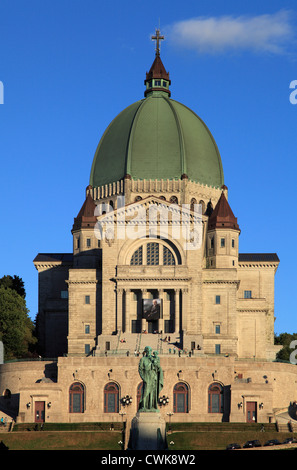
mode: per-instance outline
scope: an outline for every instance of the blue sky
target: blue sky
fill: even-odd
[[[281,261],[276,277],[275,308],[275,332],[297,332],[295,296],[297,259],[295,206],[296,200],[297,105],[290,103],[290,83],[297,78],[297,8],[295,0],[233,1],[189,1],[163,0],[156,5],[138,0],[124,2],[117,0],[0,0],[0,79],[4,88],[4,103],[0,104],[1,218],[0,244],[1,248],[0,275],[16,274],[23,278],[27,294],[27,305],[33,320],[38,310],[38,290],[37,273],[32,261],[38,252],[72,252],[71,226],[84,200],[94,154],[101,136],[108,124],[123,108],[143,97],[145,72],[149,70],[154,58],[154,43],[149,39],[159,25],[166,38],[161,47],[161,56],[166,69],[170,72],[172,97],[193,109],[205,122],[214,136],[222,157],[226,184],[229,189],[229,201],[241,227],[240,252],[277,252]]]

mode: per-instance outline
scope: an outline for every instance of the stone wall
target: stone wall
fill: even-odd
[[[124,412],[123,419],[131,420],[137,411],[137,388],[141,382],[138,372],[139,357],[114,357],[58,358],[58,375],[56,381],[53,363],[23,362],[0,365],[0,391],[2,396],[8,387],[13,397],[19,397],[13,405],[18,406],[18,420],[24,422],[34,422],[34,403],[41,400],[45,402],[45,420],[49,422],[106,422],[121,421],[122,417],[119,411]],[[237,422],[246,421],[246,404],[250,401],[256,402],[257,410],[257,421],[262,422],[274,421],[277,410],[287,408],[296,398],[296,390],[297,370],[295,365],[269,362],[261,362],[237,360],[231,357],[173,357],[160,355],[161,365],[164,372],[164,387],[160,394],[169,397],[169,404],[160,408],[161,415],[168,421],[169,417],[168,413],[174,413],[171,418],[174,422],[218,422],[225,420]],[[121,405],[117,413],[104,413],[104,387],[111,382],[117,384],[120,398],[129,394],[132,398],[132,404],[127,407]],[[208,391],[210,384],[218,383],[223,387],[225,395],[225,413],[208,413]],[[85,405],[83,413],[69,413],[69,388],[75,381],[83,385]],[[177,383],[185,384],[188,389],[188,398],[189,408],[187,413],[179,413],[174,409],[173,390]]]

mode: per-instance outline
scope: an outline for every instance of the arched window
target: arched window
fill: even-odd
[[[173,394],[173,405],[174,413],[188,413],[189,411],[189,392],[188,387],[185,383],[179,382],[181,383],[177,383],[174,387]]]
[[[173,255],[171,251],[165,246],[163,248],[163,265],[175,265],[175,260]]]
[[[211,413],[223,413],[223,386],[218,383],[214,383],[209,386],[208,393],[208,412]]]
[[[194,198],[192,198],[190,204],[190,208],[193,212],[195,208],[195,204],[197,204],[197,200]]]
[[[112,382],[106,385],[104,389],[104,412],[107,413],[118,413],[119,411],[119,388],[117,384]]]
[[[168,247],[164,244],[161,244],[157,242],[150,242],[140,246],[133,254],[130,260],[130,265],[133,266],[145,265],[152,266],[156,266],[162,264],[166,266],[172,266],[170,265],[180,264],[180,258],[179,253],[175,249],[175,256],[173,250]]]
[[[159,265],[159,244],[155,242],[152,242],[147,244],[147,265]]]
[[[201,208],[202,214],[205,214],[206,206],[204,201],[202,200],[200,200],[199,203],[202,207]]]
[[[175,196],[171,196],[170,199],[170,203],[174,204],[178,204],[178,198]]]
[[[142,265],[143,263],[143,248],[141,245],[134,253],[131,259],[130,264],[131,265]]]
[[[6,399],[10,399],[11,397],[11,391],[9,389],[5,389],[4,393],[3,394],[4,398]]]
[[[72,413],[83,413],[84,411],[84,388],[82,384],[78,382],[74,382],[70,387],[69,392],[69,412]]]

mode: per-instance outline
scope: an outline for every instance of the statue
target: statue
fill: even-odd
[[[152,352],[152,348],[150,346],[146,346],[144,350],[144,355],[141,359],[139,363],[139,374],[143,382],[141,398],[139,405],[139,412],[159,412],[158,405],[158,398],[161,391],[163,387],[163,373],[157,351]]]

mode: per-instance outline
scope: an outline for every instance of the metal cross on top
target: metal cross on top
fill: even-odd
[[[165,39],[163,35],[162,37],[160,34],[160,30],[158,29],[156,29],[156,33],[154,37],[153,35],[151,39],[156,41],[156,55],[159,56],[160,54],[160,40],[164,40]]]

